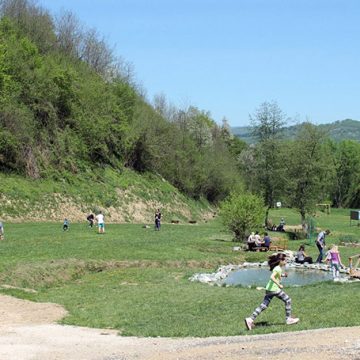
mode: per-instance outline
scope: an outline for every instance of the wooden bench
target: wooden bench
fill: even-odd
[[[257,247],[253,249],[257,252],[268,251],[270,250],[266,247]]]
[[[257,252],[270,251],[281,251],[285,250],[284,247],[279,246],[275,245],[270,245],[270,247],[269,248],[265,247],[258,247],[253,249]]]
[[[276,245],[270,245],[269,250],[272,251],[281,251],[285,250],[284,247],[283,247]]]
[[[270,246],[269,250],[272,251],[283,251],[288,249],[288,239],[284,238],[274,238],[271,243]]]

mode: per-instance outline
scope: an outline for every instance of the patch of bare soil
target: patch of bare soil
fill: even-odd
[[[15,325],[32,324],[36,325],[41,324],[47,324],[52,323],[62,318],[67,315],[67,311],[60,305],[49,303],[37,303],[19,299],[10,296],[2,295],[0,297],[0,327],[11,325]]]
[[[244,360],[261,359],[279,360],[292,359],[301,359],[305,360],[316,359],[342,359],[353,360],[360,359],[360,327],[325,329],[265,335],[201,338],[187,338],[181,339],[121,337],[114,330],[95,329],[58,325],[54,323],[64,317],[67,313],[60,305],[45,303],[35,303],[6,296],[0,295],[0,360],[7,360],[138,360],[188,360],[192,359],[203,360],[220,360],[240,359]]]

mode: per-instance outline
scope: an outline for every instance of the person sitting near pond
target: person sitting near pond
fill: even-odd
[[[255,241],[255,234],[253,231],[248,238],[247,240],[248,250],[250,251],[254,251],[256,246]]]
[[[284,227],[286,223],[285,222],[284,218],[281,218],[279,226],[276,228],[276,231],[284,232],[285,231]]]
[[[295,260],[296,263],[302,264],[306,263],[311,264],[313,263],[312,257],[308,256],[307,255],[305,252],[305,246],[303,245],[301,245],[296,255]]]
[[[264,235],[264,237],[262,246],[268,249],[269,250],[271,242],[271,239],[267,232],[265,232]]]
[[[262,247],[263,244],[260,236],[258,231],[257,230],[254,236],[255,245],[255,249],[256,248]]]

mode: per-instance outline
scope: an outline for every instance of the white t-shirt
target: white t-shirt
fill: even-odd
[[[254,239],[255,237],[255,244],[258,246],[262,245],[261,244],[261,239],[260,235],[256,234],[255,233]]]
[[[97,216],[96,214],[96,219],[98,223],[99,224],[103,224],[104,222],[104,215],[102,214],[98,214]]]

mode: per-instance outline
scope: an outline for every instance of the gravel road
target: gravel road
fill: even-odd
[[[308,360],[333,359],[360,360],[360,327],[323,329],[276,334],[223,337],[174,339],[168,338],[143,338],[118,336],[116,331],[59,325],[54,323],[67,313],[61,306],[53,304],[36,303],[0,295],[0,360],[140,360],[215,360],[219,359],[223,360],[238,359],[244,360],[261,359],[274,360],[297,359]]]

